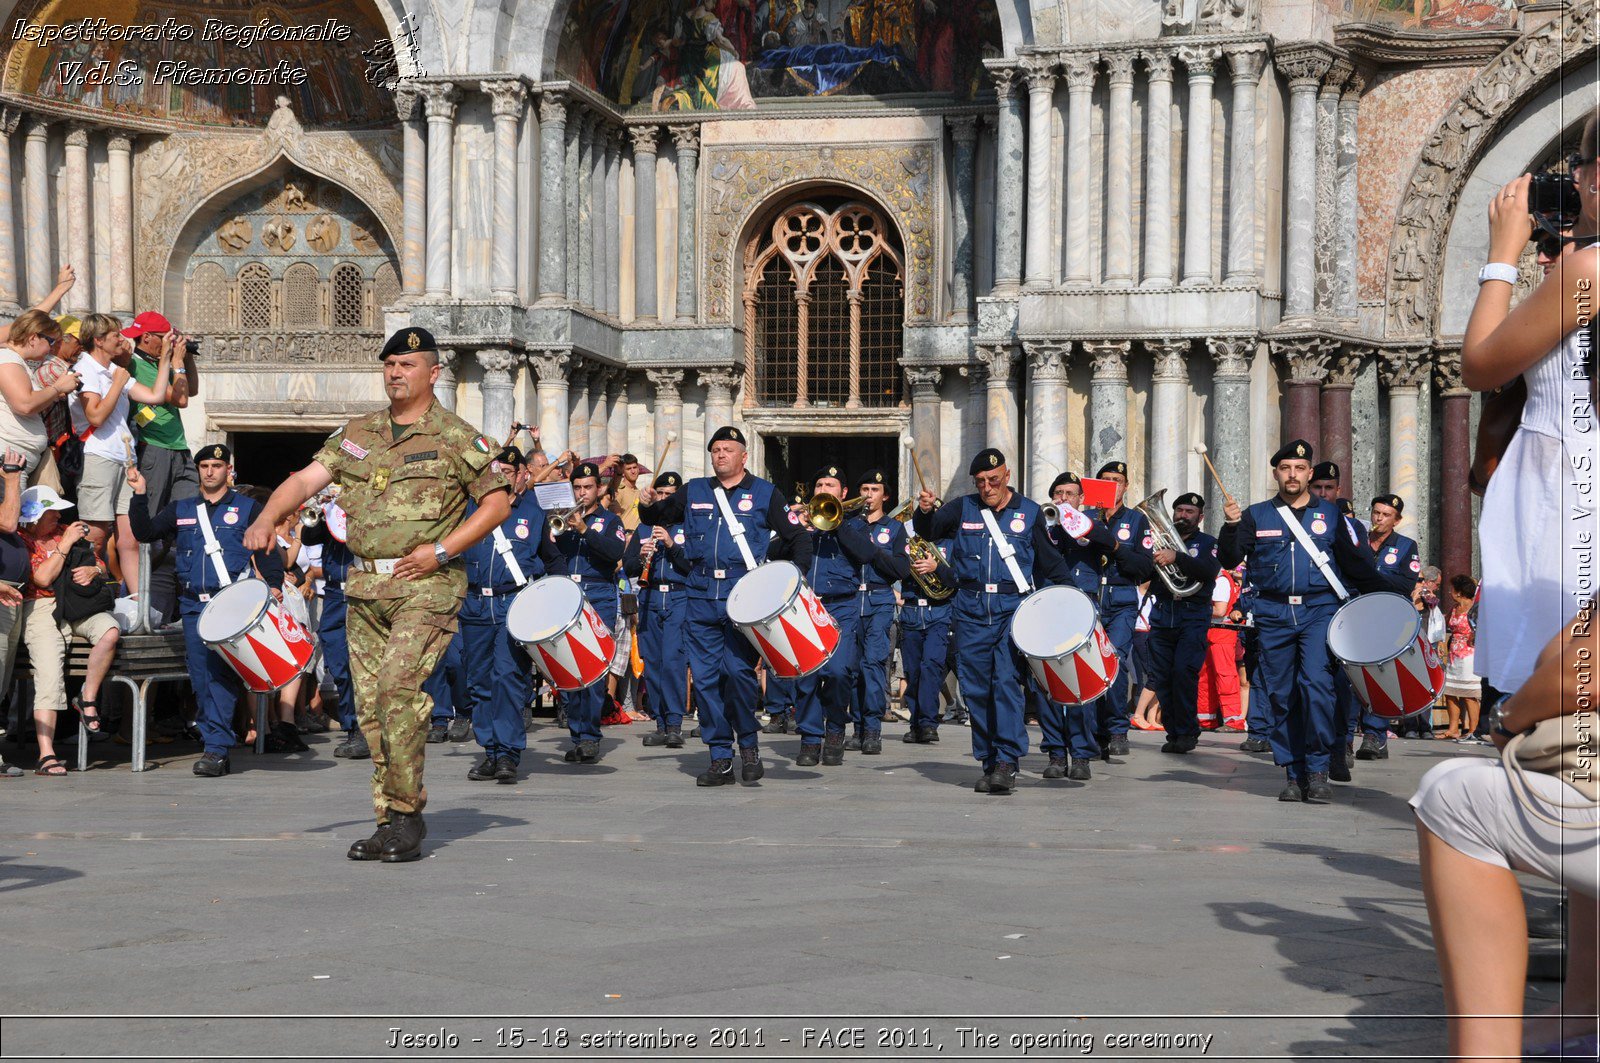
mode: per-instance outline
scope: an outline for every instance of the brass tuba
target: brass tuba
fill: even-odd
[[[910,576],[926,597],[932,600],[944,601],[954,594],[955,588],[945,583],[939,576],[937,570],[924,576],[913,569]],[[931,558],[949,568],[949,562],[937,544],[908,532],[908,554],[913,563],[920,560]],[[916,504],[914,500],[909,500],[893,514],[893,518],[908,524],[913,516]]]
[[[1138,503],[1135,508],[1145,515],[1151,527],[1152,537],[1152,551],[1167,549],[1180,553],[1187,553],[1187,548],[1171,519],[1164,502],[1165,487]],[[1204,585],[1183,575],[1175,564],[1156,567],[1156,573],[1175,599],[1188,598],[1206,589]]]

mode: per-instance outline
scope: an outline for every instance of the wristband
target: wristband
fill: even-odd
[[[1508,739],[1516,738],[1518,734],[1523,732],[1513,732],[1506,728],[1500,720],[1496,720],[1493,726],[1493,731],[1497,734]]]
[[[1519,278],[1519,272],[1516,266],[1508,263],[1490,262],[1481,268],[1478,275],[1478,282],[1480,286],[1484,283],[1491,280],[1502,281],[1515,286]]]

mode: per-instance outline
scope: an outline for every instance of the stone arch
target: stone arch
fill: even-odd
[[[1440,121],[1424,147],[1401,198],[1389,249],[1385,333],[1388,338],[1424,339],[1440,328],[1442,281],[1447,264],[1446,243],[1455,230],[1453,214],[1471,224],[1476,218],[1457,209],[1487,153],[1515,123],[1525,129],[1518,115],[1548,111],[1550,93],[1566,97],[1565,76],[1582,74],[1593,85],[1592,55],[1596,46],[1596,4],[1587,2],[1524,34],[1478,74]]]

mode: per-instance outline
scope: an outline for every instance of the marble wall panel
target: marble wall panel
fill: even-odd
[[[495,149],[492,115],[486,97],[465,95],[459,104],[454,142],[455,148],[454,170],[452,178],[455,203],[453,250],[455,293],[459,298],[483,298],[489,296],[492,268],[494,163]]]

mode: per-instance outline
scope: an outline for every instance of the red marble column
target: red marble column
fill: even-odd
[[[1446,580],[1457,574],[1472,574],[1473,530],[1471,493],[1468,481],[1472,457],[1470,418],[1471,392],[1461,386],[1459,352],[1440,351],[1435,368],[1441,399],[1442,466],[1440,480],[1440,520],[1441,567]]]
[[[1349,497],[1349,482],[1352,457],[1352,422],[1351,405],[1352,385],[1330,381],[1323,385],[1321,393],[1321,441],[1317,449],[1318,460],[1334,461],[1338,466],[1344,479],[1342,495]]]
[[[1321,337],[1287,337],[1270,341],[1272,352],[1283,359],[1288,377],[1284,380],[1286,416],[1282,440],[1302,438],[1311,443],[1320,460],[1322,448],[1321,387],[1328,371],[1329,350]]]

